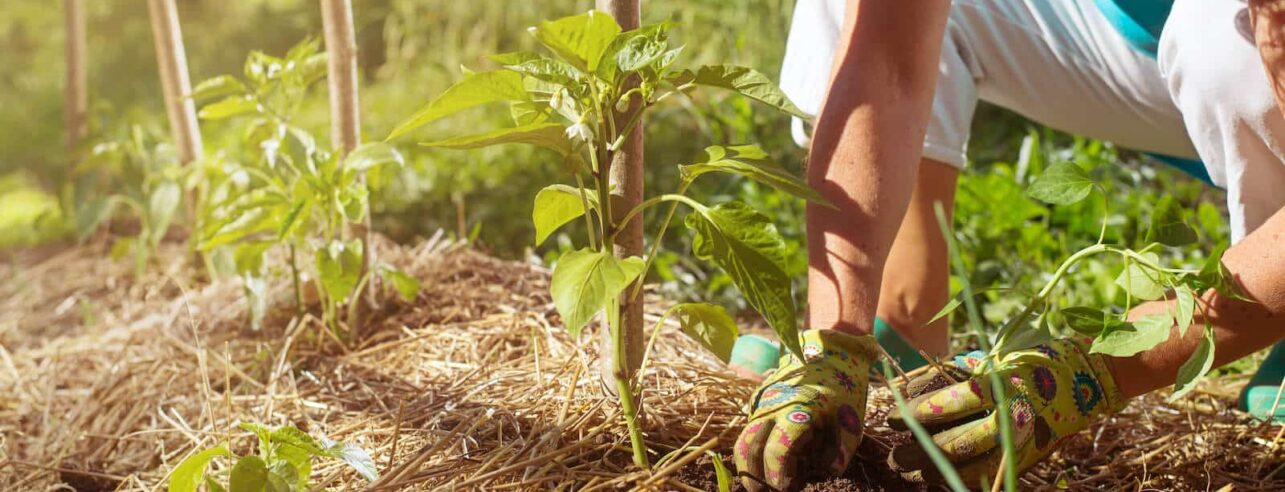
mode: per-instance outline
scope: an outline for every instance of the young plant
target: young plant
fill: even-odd
[[[322,305],[322,320],[338,336],[345,337],[360,293],[370,279],[361,272],[365,253],[361,240],[345,237],[348,226],[364,220],[370,191],[361,178],[381,166],[404,164],[401,156],[393,147],[380,143],[361,145],[340,161],[338,153],[325,150],[311,133],[293,123],[293,117],[313,84],[321,80],[326,72],[325,53],[319,53],[316,40],[305,40],[281,58],[255,52],[246,60],[243,79],[227,74],[207,80],[195,87],[193,97],[199,100],[217,100],[201,108],[200,117],[208,121],[236,118],[244,122],[243,159],[210,166],[203,205],[199,210],[200,227],[198,249],[216,256],[230,257],[235,272],[243,279],[251,306],[252,322],[256,327],[266,312],[268,267],[264,256],[274,247],[285,247],[297,308],[304,306],[304,261],[311,264],[316,280],[313,284]],[[400,295],[412,300],[420,287],[414,278],[383,264],[373,272],[384,276]],[[340,308],[346,304],[349,309],[347,322],[341,317]]]
[[[470,149],[508,143],[535,145],[550,150],[561,159],[572,184],[553,184],[536,194],[533,215],[537,246],[563,225],[582,219],[587,233],[583,247],[563,254],[556,262],[549,289],[567,330],[576,338],[591,320],[604,311],[616,355],[616,388],[633,447],[634,461],[640,467],[649,468],[649,460],[637,419],[633,383],[626,375],[621,318],[621,296],[632,303],[641,293],[641,282],[629,288],[648,271],[680,204],[692,210],[683,221],[694,233],[693,254],[724,269],[752,307],[761,313],[789,350],[801,356],[797,325],[797,312],[786,270],[786,246],[769,218],[737,200],[710,206],[697,201],[685,194],[696,179],[711,172],[740,175],[804,199],[826,203],[816,192],[774,162],[760,149],[751,145],[708,147],[702,160],[679,167],[680,180],[673,192],[653,196],[626,211],[610,197],[609,168],[624,139],[655,105],[705,86],[730,90],[784,112],[804,116],[767,77],[752,69],[731,65],[707,65],[692,69],[673,68],[683,48],[669,46],[669,23],[648,25],[626,32],[606,13],[591,12],[542,23],[529,30],[549,54],[522,51],[491,56],[499,70],[466,73],[464,77],[394,130],[390,140],[451,114],[488,103],[508,103],[515,127],[421,143],[431,148]],[[719,305],[689,303],[677,305],[664,314],[678,319],[683,330],[725,361],[738,332],[732,319]],[[613,257],[617,234],[632,220],[642,220],[644,211],[667,203],[646,257]],[[625,121],[617,115],[633,103],[642,108]]]
[[[169,492],[196,492],[203,483],[209,492],[239,491],[300,492],[312,490],[310,480],[313,458],[328,458],[342,460],[369,482],[379,477],[374,462],[366,451],[358,447],[324,438],[316,439],[293,426],[284,426],[273,429],[254,423],[242,423],[238,428],[255,434],[258,439],[258,454],[239,456],[230,450],[227,443],[222,444],[194,453],[177,465],[170,473],[168,487]],[[233,464],[212,473],[206,472],[215,461],[227,461]]]

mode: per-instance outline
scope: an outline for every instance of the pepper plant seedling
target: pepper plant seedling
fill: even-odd
[[[255,51],[246,59],[243,78],[223,74],[198,84],[191,96],[199,101],[215,101],[203,106],[198,116],[207,121],[237,118],[246,124],[242,144],[247,158],[237,162],[222,159],[207,167],[207,181],[203,204],[197,212],[200,223],[198,250],[216,255],[229,251],[236,273],[242,277],[251,306],[251,319],[256,328],[267,310],[267,279],[270,273],[264,256],[272,248],[282,246],[288,250],[289,265],[297,307],[303,308],[304,269],[299,257],[310,263],[316,280],[313,284],[322,303],[323,321],[339,338],[347,335],[339,307],[348,305],[350,326],[359,294],[371,280],[361,274],[364,252],[361,241],[344,237],[348,225],[360,223],[366,214],[369,190],[361,178],[380,166],[404,164],[401,155],[390,145],[379,143],[361,145],[343,158],[319,145],[311,133],[293,124],[293,118],[310,87],[326,75],[326,57],[316,40],[306,40],[292,48],[283,59]],[[384,276],[402,298],[413,299],[419,290],[418,280],[387,265],[381,265],[373,272]]]
[[[239,457],[226,443],[195,452],[174,467],[168,479],[168,491],[173,492],[196,492],[203,483],[210,492],[239,491],[301,492],[312,490],[309,484],[313,458],[331,458],[343,461],[368,481],[377,480],[378,474],[374,462],[366,451],[359,447],[323,438],[317,439],[291,425],[272,429],[256,423],[243,423],[239,426],[242,430],[254,433],[258,439],[258,453]],[[232,466],[213,473],[206,473],[211,463],[219,460],[231,460]]]
[[[729,90],[789,114],[805,117],[766,76],[749,68],[732,65],[707,65],[692,69],[676,69],[674,63],[684,48],[669,46],[669,23],[651,24],[626,32],[608,14],[594,11],[543,23],[529,30],[549,54],[524,51],[490,56],[500,69],[468,73],[394,130],[388,138],[392,140],[436,120],[482,104],[508,103],[514,123],[513,127],[422,143],[430,148],[471,149],[512,142],[548,148],[562,160],[573,184],[552,184],[536,194],[533,215],[537,246],[565,224],[583,219],[587,233],[584,247],[564,254],[556,262],[549,289],[567,330],[575,338],[591,320],[604,311],[619,365],[624,363],[620,297],[635,301],[641,293],[641,282],[628,287],[647,273],[679,205],[691,208],[683,223],[694,232],[693,254],[724,269],[749,303],[766,319],[789,350],[801,357],[796,308],[785,266],[787,259],[783,239],[766,216],[735,200],[708,206],[685,194],[696,179],[712,172],[739,175],[813,202],[829,205],[818,193],[770,159],[764,151],[752,145],[708,147],[702,160],[681,166],[676,192],[652,196],[629,210],[620,210],[610,197],[609,168],[625,137],[655,105],[705,86]],[[684,332],[726,361],[738,329],[721,306],[688,302],[669,309],[664,316],[676,318]],[[617,235],[630,220],[641,220],[645,210],[667,203],[646,257],[616,258],[612,253]],[[637,419],[633,384],[623,367],[616,367],[615,384],[632,442],[635,464],[649,469],[649,460]],[[617,112],[636,103],[643,108],[626,121],[617,120]],[[637,86],[626,90],[628,80],[639,80]]]

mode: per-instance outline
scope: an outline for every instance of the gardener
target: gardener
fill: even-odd
[[[1201,158],[1205,168],[1187,168],[1226,189],[1234,244],[1222,261],[1248,302],[1205,294],[1194,326],[1213,325],[1217,342],[1216,366],[1262,349],[1285,335],[1285,129],[1277,101],[1284,100],[1285,56],[1285,15],[1278,14],[1285,0],[1107,0],[958,0],[954,1],[800,0],[786,57],[783,85],[803,108],[819,114],[812,137],[809,180],[839,208],[808,207],[809,312],[803,360],[775,371],[755,395],[752,415],[735,447],[736,462],[747,488],[797,486],[799,460],[823,454],[822,464],[836,474],[845,468],[861,439],[868,368],[878,351],[873,333],[904,363],[914,363],[914,350],[897,340],[941,357],[948,350],[944,323],[917,329],[948,300],[945,245],[936,226],[932,203],[940,200],[949,212],[974,107],[980,98],[1014,110],[1051,127],[1115,142],[1124,147],[1180,158]],[[1003,381],[1017,425],[1017,465],[1024,470],[1053,451],[1059,441],[1124,406],[1128,399],[1173,383],[1180,366],[1198,346],[1202,329],[1190,329],[1149,351],[1123,359],[1089,354],[1085,342],[1066,338],[1017,355],[1016,369]],[[988,379],[983,376],[912,400],[914,416],[940,432],[933,437],[969,485],[999,467],[998,428],[986,412],[993,409]],[[916,445],[894,451],[894,466],[933,478],[935,470]],[[1171,311],[1173,301],[1156,301],[1133,308],[1130,318]],[[1279,349],[1268,364],[1281,364]],[[876,314],[900,331],[888,330]]]

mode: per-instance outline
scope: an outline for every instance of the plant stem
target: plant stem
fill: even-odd
[[[288,246],[289,252],[289,260],[294,294],[296,305],[296,314],[304,312],[304,302],[300,277],[300,273],[297,262],[296,246],[293,243]]]
[[[646,274],[650,269],[657,255],[661,244],[675,213],[680,200],[675,199],[671,204],[657,234],[654,238],[651,250],[645,259],[644,267],[641,275],[645,277]],[[674,196],[685,199],[683,202],[698,209],[702,208],[702,205],[683,196],[692,182],[684,180],[678,191]],[[635,301],[641,293],[643,282],[639,281],[635,286],[629,297],[630,302]]]
[[[575,177],[584,212],[584,216],[591,249],[597,249],[597,243],[596,234],[594,230],[594,224],[591,215],[592,209],[587,198],[587,191],[580,173],[576,171]]]
[[[623,416],[625,420],[631,443],[634,464],[642,469],[647,470],[651,468],[644,438],[638,420],[638,411],[631,382],[627,376],[627,360],[625,352],[623,329],[621,315],[621,305],[618,299],[613,299],[609,304],[607,310],[609,327],[612,337],[615,355],[614,359],[615,363],[613,373]]]

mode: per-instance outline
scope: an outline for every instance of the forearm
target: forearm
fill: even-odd
[[[1171,384],[1175,381],[1178,370],[1196,348],[1206,321],[1213,327],[1215,336],[1215,367],[1231,362],[1266,347],[1285,336],[1285,247],[1280,247],[1285,238],[1285,211],[1278,211],[1268,222],[1224,254],[1223,262],[1242,294],[1253,302],[1230,299],[1211,292],[1200,298],[1195,322],[1187,330],[1186,337],[1178,338],[1175,334],[1167,341],[1152,349],[1127,358],[1108,358],[1117,384],[1126,397],[1134,397]],[[1145,304],[1132,311],[1131,318],[1172,311],[1172,300]]]
[[[829,328],[858,333],[869,333],[875,313],[883,267],[911,195],[936,78],[941,39],[949,4],[946,0],[903,2],[892,0],[862,0],[850,2],[842,44],[839,49],[827,99],[817,121],[808,170],[808,181],[838,208],[807,206],[807,231],[809,258],[809,325],[814,328]]]
[[[1273,88],[1278,106],[1285,114],[1285,0],[1249,0],[1249,7],[1254,33],[1254,38],[1264,65],[1264,69]]]

